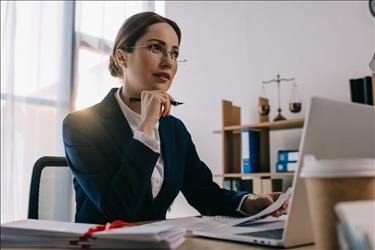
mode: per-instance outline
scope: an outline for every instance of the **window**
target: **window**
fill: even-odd
[[[145,11],[155,11],[163,15],[164,1],[154,1],[97,1],[93,2],[87,1],[78,1],[76,8],[76,34],[78,47],[77,56],[76,95],[75,109],[80,109],[88,107],[102,100],[108,92],[110,88],[121,86],[121,81],[111,76],[108,69],[109,57],[112,51],[113,44],[118,31],[125,19],[137,13]]]
[[[61,128],[62,118],[69,108],[64,89],[67,84],[62,76],[70,73],[65,71],[65,65],[62,60],[67,37],[63,34],[68,29],[65,14],[66,8],[69,3],[61,2],[39,2],[1,1],[1,85],[1,222],[26,218],[32,167],[35,161],[43,155],[62,155]]]

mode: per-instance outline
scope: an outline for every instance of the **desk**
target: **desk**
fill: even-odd
[[[262,247],[262,246],[250,244],[227,241],[193,236],[186,236],[186,241],[175,250],[208,250],[212,249],[217,250],[243,250],[253,250],[276,249],[274,248]],[[295,248],[289,248],[287,249],[300,250],[317,250],[313,245],[304,246]],[[6,250],[36,250],[29,248],[5,248],[1,247],[1,249]],[[47,248],[43,248],[43,250],[48,250]]]
[[[176,250],[192,250],[190,249],[199,250],[207,250],[211,249],[220,250],[240,250],[244,249],[249,250],[274,249],[276,248],[265,247],[258,245],[243,243],[213,239],[201,237],[191,236],[186,236],[186,241]],[[313,244],[305,246],[294,248],[290,248],[288,249],[303,250],[316,250]]]

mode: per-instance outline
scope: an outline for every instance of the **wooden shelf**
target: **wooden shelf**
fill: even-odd
[[[226,131],[232,131],[237,132],[243,129],[261,129],[276,130],[289,129],[298,128],[302,128],[304,123],[304,118],[299,118],[297,119],[293,119],[280,121],[272,122],[255,123],[255,124],[242,125],[226,126],[221,130],[217,130],[213,131],[214,133],[219,134],[220,134]]]
[[[250,173],[246,174],[240,173],[236,173],[218,174],[214,174],[213,177],[233,178],[246,177],[259,177],[257,178],[264,177],[283,177],[294,176],[294,172],[287,172],[283,173]]]

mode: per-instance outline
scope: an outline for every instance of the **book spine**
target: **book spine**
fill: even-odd
[[[364,83],[363,81],[364,87],[364,103],[369,105],[373,105],[374,104],[373,101],[374,97],[372,93],[372,80],[370,76],[368,76],[364,78]]]
[[[351,99],[352,102],[357,102],[357,104],[360,100],[359,94],[358,91],[357,83],[357,79],[350,79],[349,81],[350,85],[350,89]]]
[[[241,189],[241,183],[239,179],[233,179],[232,182],[232,190],[235,191],[240,191]]]
[[[358,103],[365,104],[365,100],[364,93],[365,92],[364,87],[364,79],[362,78],[358,79],[351,79],[350,82],[351,98],[352,102]]]

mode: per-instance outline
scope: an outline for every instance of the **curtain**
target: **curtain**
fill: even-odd
[[[67,17],[67,11],[72,13],[71,3],[65,2],[51,2],[1,1],[1,123],[1,223],[26,218],[27,214],[32,167],[35,161],[42,156],[49,155],[63,155],[61,135],[61,123],[63,118],[69,110],[70,80],[70,66],[67,61],[72,60],[66,47],[70,45]],[[57,197],[56,193],[61,191],[61,182],[59,186],[52,184],[48,188],[53,197]],[[55,202],[59,199],[53,199],[49,201],[55,207],[61,206]],[[61,175],[65,179],[64,183],[67,183],[67,176]],[[66,195],[70,194],[69,190],[65,190]],[[73,35],[73,29],[69,32]]]
[[[49,155],[64,155],[61,131],[62,121],[66,114],[72,110],[84,108],[99,102],[112,87],[121,85],[120,81],[111,77],[108,68],[109,57],[117,31],[126,18],[138,12],[153,10],[160,14],[164,14],[164,1],[159,1],[1,1],[1,147],[1,223],[27,218],[29,190],[33,165],[39,157]],[[74,194],[72,190],[72,178],[69,172],[43,171],[39,207],[40,218],[57,220],[72,221],[74,216]]]

